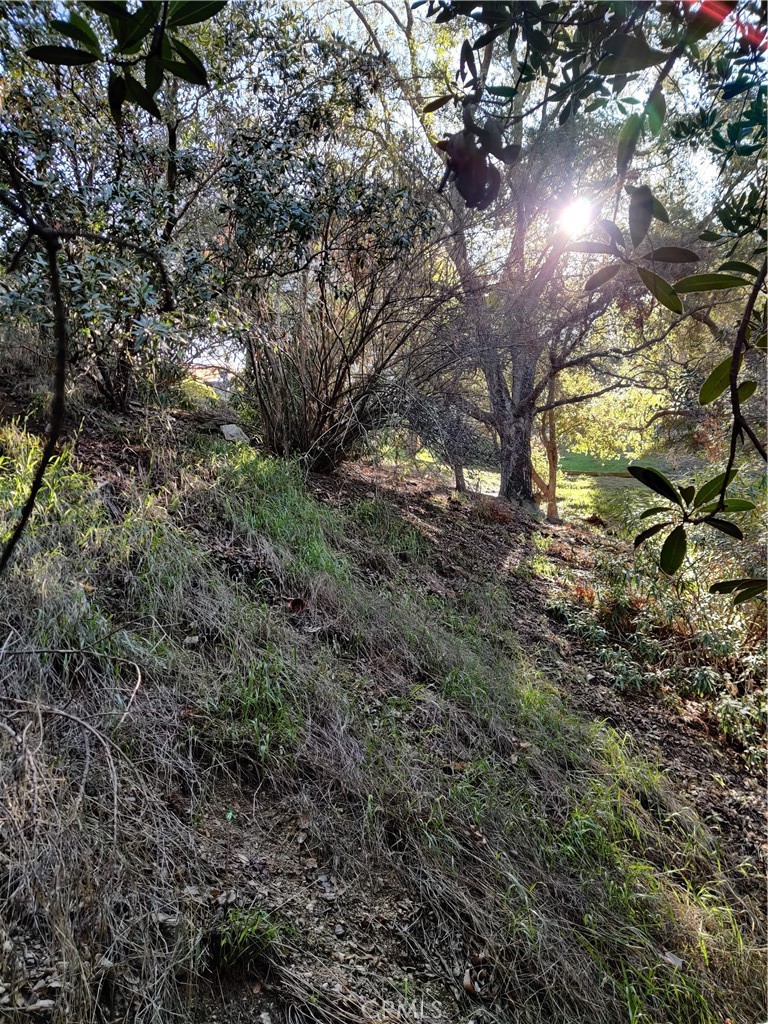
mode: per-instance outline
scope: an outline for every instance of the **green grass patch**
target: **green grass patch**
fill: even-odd
[[[502,581],[465,580],[457,596],[438,597],[420,585],[420,570],[434,572],[429,543],[386,502],[360,501],[345,512],[325,506],[307,493],[298,466],[263,457],[248,447],[207,442],[168,458],[168,479],[130,482],[109,503],[65,453],[56,463],[0,597],[7,685],[0,702],[4,756],[22,736],[33,759],[0,779],[17,827],[3,851],[2,883],[14,887],[13,926],[34,928],[37,942],[71,951],[63,975],[72,1016],[97,1020],[104,979],[78,951],[97,942],[114,969],[109,983],[131,1008],[125,1021],[171,1018],[187,1005],[178,978],[200,970],[201,930],[208,929],[225,966],[277,960],[288,940],[279,919],[245,901],[209,918],[184,892],[206,884],[198,827],[228,807],[234,781],[244,791],[258,821],[261,805],[282,793],[290,808],[311,808],[315,851],[335,864],[347,892],[367,907],[377,901],[375,880],[386,872],[415,906],[410,934],[423,971],[464,1001],[467,992],[440,967],[446,953],[480,971],[500,1018],[525,1007],[521,1022],[705,1024],[762,1015],[757,911],[735,898],[708,832],[654,771],[611,732],[569,715],[542,667],[545,653],[520,637],[518,607]],[[13,428],[1,435],[0,510],[8,533],[39,454],[39,444]],[[318,962],[310,929],[290,936],[291,962]],[[305,878],[285,873],[286,897],[306,898]],[[373,548],[391,556],[373,582],[368,569]],[[285,596],[308,598],[300,616],[288,612]],[[233,572],[242,563],[259,567],[260,575]]]

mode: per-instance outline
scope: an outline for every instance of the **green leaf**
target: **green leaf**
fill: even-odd
[[[460,56],[460,70],[462,78],[464,77],[465,69],[468,71],[470,79],[477,79],[477,68],[473,50],[469,40],[465,39],[462,44]]]
[[[74,11],[69,12],[69,21],[54,19],[50,22],[50,27],[76,41],[84,44],[88,50],[99,56],[101,55],[98,37],[85,19]]]
[[[632,114],[626,120],[619,135],[617,150],[617,173],[621,178],[625,175],[632,161],[642,131],[643,117],[639,114]]]
[[[702,385],[698,396],[699,404],[703,406],[707,405],[719,398],[729,385],[732,360],[732,356],[728,356],[712,370]]]
[[[588,278],[585,283],[584,290],[589,292],[595,290],[603,285],[616,276],[616,275],[622,267],[622,263],[613,263],[602,268]]]
[[[175,0],[170,4],[167,24],[169,28],[193,24],[209,20],[222,10],[226,5],[226,0]]]
[[[646,105],[646,112],[651,133],[656,136],[660,133],[666,114],[666,101],[663,94],[660,92],[651,98]]]
[[[684,526],[680,524],[674,528],[665,541],[660,552],[660,566],[663,572],[670,576],[674,575],[681,566],[684,560],[687,548],[687,538]]]
[[[157,119],[161,119],[161,114],[159,109],[153,98],[143,85],[140,84],[130,73],[126,71],[125,76],[128,97]]]
[[[422,112],[426,114],[434,112],[442,108],[453,100],[453,96],[449,95],[443,95],[425,105]]]
[[[684,313],[684,308],[682,302],[672,286],[663,278],[646,268],[636,267],[638,273],[646,286],[656,299],[673,312],[680,314]]]
[[[205,67],[200,57],[180,40],[174,36],[172,39],[173,47],[182,59],[185,64],[187,64],[197,77],[196,84],[208,86],[207,76]]]
[[[472,46],[473,50],[478,50],[483,48],[491,43],[497,38],[505,33],[508,28],[508,24],[505,24],[492,28],[486,31],[473,42]]]
[[[660,63],[667,58],[670,54],[651,48],[645,40],[636,36],[617,33],[605,41],[603,48],[606,55],[598,64],[597,71],[598,75],[606,75],[625,74],[642,70]]]
[[[721,473],[703,484],[699,489],[693,503],[693,508],[698,508],[713,499],[720,493],[725,477],[725,473]],[[728,484],[730,484],[739,470],[731,470],[728,479]]]
[[[190,68],[189,65],[180,61],[168,60],[163,59],[159,62],[164,70],[177,77],[192,84],[199,85],[201,84],[198,73]]]
[[[697,262],[701,258],[693,251],[686,248],[675,246],[660,246],[660,247],[645,254],[639,258],[657,262],[672,263],[678,263]]]
[[[730,260],[720,265],[718,270],[723,271],[735,271],[739,273],[745,273],[755,277],[759,276],[760,271],[752,265],[740,261]]]
[[[707,230],[700,233],[699,238],[701,240],[714,242],[720,240],[722,236],[719,233],[712,231]]]
[[[767,581],[762,578],[738,578],[738,579],[718,581],[709,587],[709,592],[713,594],[724,594],[731,593],[738,590],[760,586],[765,590]]]
[[[668,506],[656,506],[646,510],[641,514],[639,518],[642,519],[648,518],[654,515],[669,512]]]
[[[737,390],[739,402],[744,403],[753,395],[757,388],[757,382],[753,380],[747,380],[740,383]]]
[[[729,536],[739,540],[743,540],[743,534],[741,530],[737,525],[726,520],[715,518],[705,520],[707,525]]]
[[[46,45],[29,48],[26,52],[27,56],[41,61],[48,64],[70,66],[80,66],[94,63],[98,58],[93,54],[77,48],[65,46]]]
[[[720,502],[714,501],[701,507],[698,511],[704,516],[716,511],[731,512],[738,512],[751,511],[757,508],[756,504],[748,499],[740,498],[726,498],[723,504],[722,509],[718,508]]]
[[[681,486],[679,489],[681,495],[687,506],[691,501],[694,496],[696,490],[695,486],[691,485]]]
[[[126,83],[123,77],[119,75],[110,74],[108,86],[108,101],[112,118],[118,126],[121,122],[122,116],[122,109],[127,93]]]
[[[163,81],[163,68],[161,60],[154,56],[147,56],[145,63],[145,83],[148,93],[153,96],[161,86]]]
[[[644,530],[634,538],[634,548],[636,549],[640,547],[644,542],[652,537],[667,526],[671,524],[667,521],[652,526]]]
[[[127,10],[125,2],[118,2],[118,0],[91,0],[91,2],[87,2],[86,6],[97,12],[105,15],[111,18],[115,18],[121,20],[130,20],[133,15]]]
[[[647,467],[636,465],[629,465],[626,470],[645,486],[669,500],[682,507],[683,503],[678,491],[669,479],[662,473],[653,467]]]
[[[654,218],[664,223],[669,223],[670,221],[669,215],[665,208],[657,198],[653,196],[652,210],[652,214]]]
[[[653,196],[651,190],[648,186],[642,186],[632,189],[630,198],[629,217],[630,236],[634,247],[638,246],[644,239],[649,229],[653,214]]]
[[[128,55],[138,51],[143,40],[154,26],[156,19],[156,13],[155,5],[145,2],[132,17],[131,23],[123,34],[117,53]]]
[[[761,581],[752,587],[742,589],[735,598],[733,604],[735,606],[757,597],[766,592],[766,581]]]
[[[608,219],[600,219],[598,223],[612,241],[621,247],[626,249],[626,242],[623,234],[620,228],[612,221]]]
[[[508,86],[488,86],[485,91],[491,95],[509,99],[514,98],[517,91],[514,87]]]
[[[728,289],[745,285],[750,283],[741,278],[726,274],[708,273],[706,274],[694,275],[686,277],[674,283],[675,290],[681,293]]]
[[[586,253],[603,254],[614,255],[614,250],[607,244],[587,240],[575,243],[568,246],[568,251],[573,252]]]

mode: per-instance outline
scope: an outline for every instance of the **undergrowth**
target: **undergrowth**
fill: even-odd
[[[658,571],[658,552],[652,541],[632,555],[625,546],[634,534],[645,499],[636,489],[602,496],[601,512],[620,540],[607,538],[586,584],[573,573],[564,594],[552,600],[550,612],[586,641],[620,690],[664,691],[670,698],[699,700],[724,738],[742,752],[749,766],[760,768],[766,763],[766,722],[768,718],[768,686],[765,679],[765,601],[757,600],[735,607],[730,598],[709,594],[709,583],[721,578],[763,575],[765,490],[756,482],[740,487],[762,506],[749,516],[748,535],[756,538],[751,546],[740,545],[718,533],[701,529],[691,542],[684,569],[671,580]]]
[[[573,719],[516,630],[516,607],[503,585],[477,578],[447,597],[430,591],[432,542],[385,504],[370,499],[336,511],[308,495],[297,466],[262,457],[246,446],[207,442],[168,456],[165,479],[126,477],[106,490],[65,451],[51,467],[33,520],[7,578],[1,599],[0,776],[3,980],[19,1007],[34,1003],[26,965],[35,956],[56,968],[64,992],[47,1009],[53,1021],[169,1021],[194,1002],[199,977],[255,957],[281,968],[283,943],[299,958],[303,942],[252,901],[223,908],[201,904],[200,822],[218,812],[232,779],[263,802],[286,800],[313,808],[315,830],[351,885],[369,893],[379,870],[393,871],[421,910],[404,938],[413,960],[458,998],[457,1020],[482,1004],[491,1020],[718,1024],[762,1015],[760,910],[734,895],[712,838],[653,771],[610,730]],[[7,533],[26,491],[40,448],[36,440],[10,426],[1,435],[0,509]],[[470,985],[443,972],[445,961],[473,966]]]

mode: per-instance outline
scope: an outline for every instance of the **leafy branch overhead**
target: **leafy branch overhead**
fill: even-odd
[[[210,19],[225,7],[227,0],[174,0],[163,2],[144,0],[135,11],[130,12],[124,0],[94,0],[83,5],[97,15],[92,24],[74,10],[70,10],[66,21],[56,18],[49,22],[49,29],[80,45],[41,44],[26,50],[29,57],[51,65],[79,67],[105,62],[110,70],[107,97],[113,119],[119,124],[125,103],[134,103],[156,119],[161,116],[155,97],[167,76],[198,86],[209,86],[204,62],[178,34],[178,30]]]
[[[743,540],[743,532],[736,523],[722,517],[722,513],[736,514],[756,510],[756,504],[747,498],[734,496],[723,497],[725,490],[736,475],[736,470],[720,473],[697,488],[693,485],[680,486],[675,484],[659,470],[653,467],[630,465],[627,470],[643,485],[664,499],[668,504],[651,506],[641,514],[640,519],[665,517],[644,529],[635,537],[634,544],[636,549],[667,528],[672,527],[663,542],[660,553],[660,565],[663,572],[672,577],[682,566],[687,552],[688,541],[687,532],[691,527],[703,525],[737,540]],[[766,581],[757,579],[724,581],[713,584],[710,592],[720,594],[738,591],[736,604],[766,591]]]
[[[699,523],[739,540],[742,531],[719,513],[745,510],[744,500],[727,497],[739,442],[747,442],[765,460],[765,444],[741,409],[758,388],[756,373],[739,380],[746,353],[765,353],[765,307],[766,199],[756,184],[736,192],[724,189],[711,214],[720,226],[699,232],[699,240],[710,244],[709,252],[699,252],[686,242],[654,236],[654,225],[670,225],[670,215],[648,184],[630,184],[639,172],[632,168],[648,143],[654,150],[672,143],[704,142],[721,175],[741,160],[765,152],[767,87],[763,68],[768,42],[765,6],[708,0],[696,4],[679,0],[639,4],[591,2],[506,2],[471,5],[443,0],[416,0],[438,24],[464,17],[472,37],[462,44],[460,67],[450,93],[433,100],[424,112],[436,111],[451,101],[474,116],[483,102],[503,129],[521,139],[528,124],[560,124],[605,109],[623,114],[616,145],[615,186],[630,196],[626,228],[607,218],[594,221],[597,236],[570,244],[569,251],[608,257],[604,265],[592,270],[584,284],[585,293],[597,293],[629,266],[652,298],[676,316],[686,315],[685,295],[712,304],[721,293],[744,303],[731,353],[710,372],[700,389],[699,402],[705,407],[728,392],[731,406],[731,437],[726,469],[713,509],[692,504],[699,494],[690,487],[674,485],[656,470],[633,468],[634,475],[646,486],[664,495],[678,511],[677,516],[651,526],[638,535],[639,544],[670,526],[661,551],[661,567],[670,576],[681,567],[687,550],[687,529]],[[681,87],[671,76],[695,73],[703,98],[695,113],[668,112],[669,85]],[[754,585],[737,588],[740,600],[754,595]],[[483,52],[482,74],[472,53]],[[706,270],[689,272],[704,258]]]

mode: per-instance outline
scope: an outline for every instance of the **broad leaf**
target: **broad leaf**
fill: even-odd
[[[753,380],[747,380],[740,383],[737,390],[739,402],[741,403],[745,402],[753,395],[757,388],[757,382]]]
[[[597,289],[612,279],[619,271],[622,267],[622,263],[614,263],[602,268],[588,278],[584,286],[584,290],[589,292]]]
[[[506,24],[501,26],[495,27],[485,32],[474,41],[472,45],[474,50],[477,50],[485,47],[507,31],[508,27]],[[514,95],[515,90],[510,87],[495,87],[498,88],[505,88],[509,89],[509,96]]]
[[[685,311],[682,302],[670,284],[663,278],[646,268],[637,267],[638,273],[646,286],[656,299],[673,312],[681,314]]]
[[[670,576],[674,575],[681,566],[684,560],[687,548],[687,538],[684,526],[680,524],[674,528],[665,541],[660,552],[660,566],[663,572]]]
[[[69,11],[69,21],[54,19],[50,22],[50,27],[76,41],[84,44],[88,50],[100,57],[100,48],[98,39],[94,31],[85,19],[74,11]]]
[[[612,221],[608,219],[601,219],[597,222],[602,228],[610,239],[622,248],[626,249],[626,242],[623,234],[620,228]]]
[[[153,98],[144,86],[139,83],[130,73],[126,71],[125,76],[128,97],[135,102],[154,117],[160,119],[161,115],[160,111]]]
[[[756,504],[748,499],[740,498],[726,498],[721,509],[718,507],[720,502],[714,501],[702,506],[698,510],[701,515],[707,515],[716,511],[731,512],[738,512],[751,511],[757,508]]]
[[[678,263],[697,262],[701,258],[693,251],[686,248],[674,246],[661,246],[639,257],[645,260],[668,263]]]
[[[617,173],[621,178],[625,175],[632,161],[642,131],[643,117],[638,114],[632,114],[626,120],[619,135],[617,150]]]
[[[653,215],[653,196],[651,190],[648,186],[642,186],[632,189],[629,210],[629,223],[631,239],[634,247],[638,246],[644,239],[649,229]]]
[[[710,501],[720,494],[725,477],[725,473],[723,472],[703,484],[699,489],[695,497],[693,504],[693,508],[698,508]],[[738,471],[736,470],[731,470],[728,477],[728,485],[731,483]]]
[[[207,84],[200,81],[199,74],[187,64],[180,61],[168,60],[163,59],[160,62],[162,68],[171,74],[194,85]]]
[[[442,108],[453,100],[453,96],[449,95],[443,95],[425,105],[422,112],[426,114],[434,112]]]
[[[743,540],[743,534],[740,528],[735,524],[729,521],[717,518],[713,518],[705,521],[707,525],[729,536],[739,540]]]
[[[749,283],[742,278],[727,274],[710,273],[688,276],[674,283],[675,290],[682,293],[727,289],[745,285]]]
[[[460,58],[460,71],[463,79],[465,66],[467,69],[471,79],[477,79],[477,68],[473,50],[469,40],[465,39],[462,44]]]
[[[154,56],[146,58],[145,65],[145,84],[150,95],[154,95],[162,85],[163,79],[163,66],[161,60]]]
[[[189,47],[174,35],[172,38],[173,47],[182,59],[185,64],[189,67],[191,74],[187,80],[192,81],[196,84],[208,86],[208,81],[205,67],[199,56]]]
[[[737,579],[719,581],[709,586],[709,592],[713,594],[725,594],[748,588],[760,586],[765,590],[766,586],[766,580],[761,578],[741,578]]]
[[[662,203],[654,196],[652,207],[652,214],[654,218],[664,223],[670,223],[669,215]]]
[[[669,512],[668,506],[656,506],[648,509],[642,512],[639,518],[642,519],[648,518],[654,515]]]
[[[696,489],[694,485],[689,485],[685,486],[681,486],[679,489],[681,495],[687,506],[691,501],[695,494]]]
[[[40,60],[44,63],[61,66],[80,66],[94,63],[98,58],[93,54],[73,47],[49,45],[31,47],[26,51],[26,55],[34,59]]]
[[[127,9],[125,2],[118,2],[118,0],[90,0],[85,5],[97,12],[105,15],[111,18],[115,18],[119,20],[130,20],[132,16]]]
[[[732,361],[730,354],[726,359],[716,366],[710,373],[702,385],[698,396],[699,404],[703,406],[709,404],[719,398],[729,386]]]
[[[634,538],[634,548],[636,549],[640,547],[644,542],[652,537],[670,524],[666,521],[652,526],[644,530]]]
[[[606,55],[598,64],[597,73],[601,75],[627,74],[642,70],[660,63],[670,55],[651,48],[645,40],[636,36],[617,33],[604,42],[603,48]]]
[[[122,116],[122,109],[127,93],[127,89],[125,79],[119,75],[111,74],[109,80],[107,94],[111,114],[116,124],[120,124]]]
[[[491,95],[507,99],[510,99],[515,97],[517,91],[514,87],[508,86],[487,86],[485,91]],[[480,41],[478,40],[474,47],[477,48]]]
[[[745,588],[739,591],[733,602],[734,606],[738,605],[754,598],[766,592],[766,580],[757,582],[753,587]]]
[[[735,271],[738,273],[745,273],[756,277],[759,276],[760,271],[755,267],[742,261],[730,260],[722,264],[718,269],[721,271]]]
[[[118,53],[129,55],[139,51],[142,42],[155,25],[157,12],[152,4],[143,4],[132,17],[131,23],[125,32],[118,48]]]
[[[651,133],[655,136],[660,133],[666,114],[666,101],[663,94],[660,92],[650,99],[646,105],[646,112]]]
[[[603,243],[588,241],[575,242],[568,246],[568,251],[572,252],[602,254],[606,254],[610,255],[614,254],[614,250],[608,245]]]
[[[672,483],[665,475],[655,468],[635,465],[631,465],[627,467],[629,473],[645,486],[678,505],[682,507],[683,503],[678,491]]]
[[[226,0],[175,0],[170,4],[167,24],[170,28],[198,23],[210,19],[222,10],[226,5]]]

